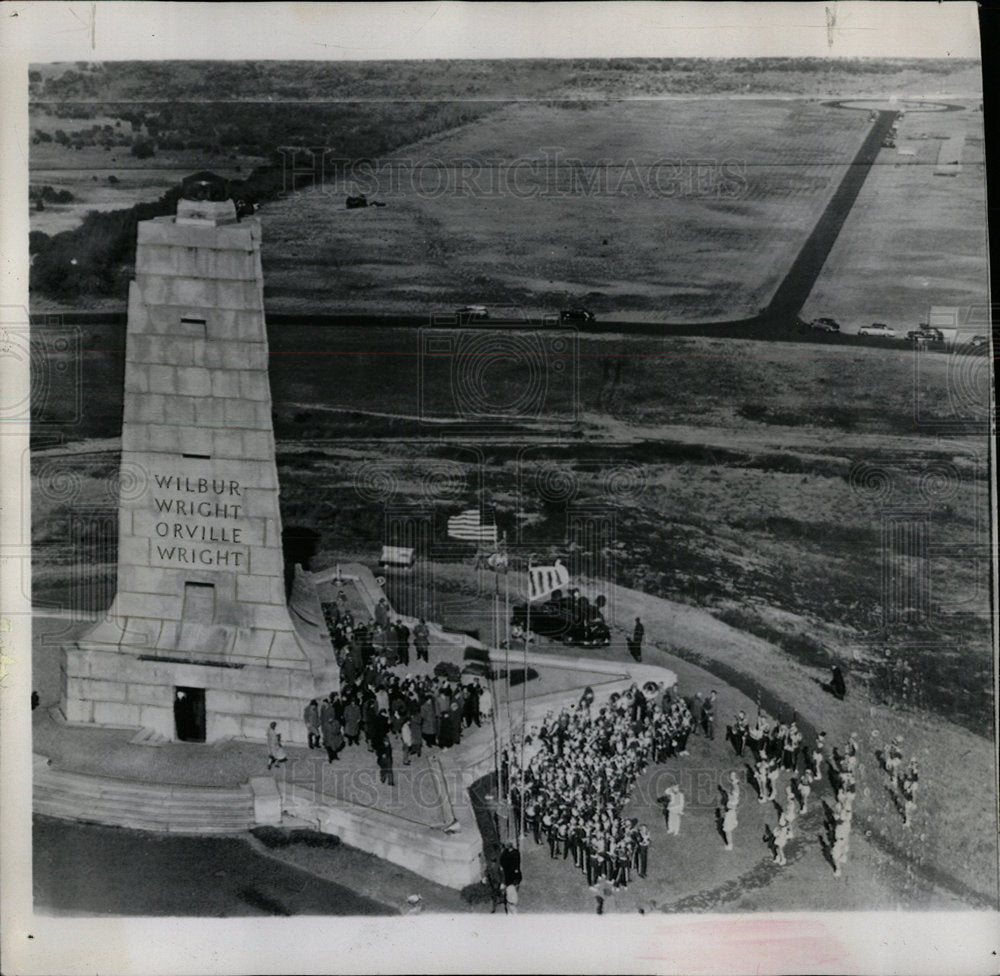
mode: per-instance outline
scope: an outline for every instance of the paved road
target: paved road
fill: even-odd
[[[749,318],[706,323],[607,322],[572,326],[579,333],[617,333],[662,335],[665,329],[676,335],[709,335],[726,338],[787,339],[801,337],[802,331],[798,316],[809,295],[877,157],[883,140],[899,113],[895,111],[879,111],[872,127],[812,231],[777,289],[768,306],[757,315]],[[273,313],[266,315],[271,328],[294,325],[320,327],[358,325],[382,329],[391,327],[418,328],[428,325],[426,315],[367,315]],[[67,312],[55,316],[59,321],[70,320],[77,324],[125,324],[125,312]],[[541,327],[552,323],[535,317],[496,318],[474,324],[491,328]],[[807,337],[812,341],[840,341],[842,336],[813,333]],[[46,314],[31,317],[40,324],[46,320]],[[877,336],[870,344],[885,344]],[[437,325],[448,326],[446,315]]]
[[[245,839],[170,836],[118,828],[86,825],[38,816],[33,820],[34,895],[36,908],[67,914],[147,916],[188,916],[211,917],[274,915],[376,915],[397,914],[393,909],[336,884],[257,853]]]
[[[796,318],[810,295],[831,250],[879,153],[884,138],[888,133],[898,114],[894,111],[881,111],[824,211],[774,295],[762,318],[792,321]]]

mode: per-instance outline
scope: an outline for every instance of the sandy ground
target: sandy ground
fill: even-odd
[[[465,302],[508,303],[548,310],[582,300],[599,315],[637,312],[673,322],[754,315],[765,304],[833,192],[868,129],[864,113],[839,112],[809,102],[692,100],[686,101],[636,100],[574,108],[528,103],[510,105],[484,119],[412,145],[379,162],[370,175],[296,194],[262,209],[267,303],[276,310],[446,311]],[[343,195],[360,190],[387,203],[386,209],[345,211]],[[316,229],[307,241],[298,232],[304,223]],[[331,273],[339,280],[334,293],[328,284]]]
[[[988,841],[990,803],[969,793],[960,811],[951,800],[967,781],[991,775],[989,744],[941,722],[891,713],[866,701],[862,690],[852,688],[847,701],[837,702],[818,687],[818,672],[796,666],[774,648],[717,622],[705,612],[619,588],[614,597],[621,614],[641,613],[652,638],[643,662],[673,668],[684,694],[719,690],[719,727],[715,738],[693,737],[689,756],[651,767],[637,784],[625,813],[649,824],[653,838],[649,875],[616,894],[605,907],[607,912],[917,909],[952,910],[987,907],[990,895],[990,865],[997,858]],[[850,729],[862,732],[861,777],[849,867],[840,879],[834,878],[825,850],[825,807],[833,801],[829,783],[819,783],[787,851],[789,864],[777,867],[765,838],[778,816],[773,804],[759,804],[747,777],[747,765],[725,740],[724,723],[740,708],[752,714],[759,694],[772,711],[795,710],[800,726],[810,734],[822,726],[831,745],[842,745]],[[401,906],[406,892],[422,894],[427,911],[468,910],[459,898],[406,872],[350,849],[319,851],[298,846],[267,851],[271,858],[308,871],[382,903]],[[524,880],[521,911],[593,912],[597,902],[570,860],[550,859],[546,846],[524,841]],[[906,830],[890,801],[874,753],[893,734],[899,734],[922,762],[922,796],[913,828]],[[732,770],[744,784],[735,852],[724,852],[716,823],[720,787]],[[689,799],[681,837],[668,838],[658,798],[670,782],[679,782]],[[627,661],[619,635],[610,648],[579,655]],[[258,750],[246,746],[251,767]],[[978,823],[982,829],[973,837],[967,827]]]
[[[964,326],[975,308],[985,309],[987,298],[986,200],[983,146],[983,116],[970,102],[966,111],[941,113],[910,112],[900,121],[896,147],[882,150],[838,238],[803,312],[804,320],[826,315],[835,318],[846,333],[878,320],[893,326],[900,337],[926,320],[930,305],[959,306]],[[953,178],[934,174],[942,141],[957,134],[965,135],[961,172]],[[971,333],[989,333],[984,311],[970,321]],[[919,198],[919,208],[910,204]]]

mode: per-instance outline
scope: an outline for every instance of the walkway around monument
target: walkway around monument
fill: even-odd
[[[166,741],[129,728],[93,728],[68,724],[57,709],[37,712],[34,725],[34,796],[36,813],[106,824],[172,832],[217,833],[245,831],[258,824],[307,823],[324,832],[337,834],[344,842],[453,888],[479,881],[482,874],[482,844],[467,787],[496,768],[497,749],[568,700],[576,701],[586,685],[594,688],[598,702],[638,681],[671,684],[676,677],[663,667],[512,651],[511,666],[525,665],[532,678],[513,690],[508,704],[503,681],[495,682],[493,722],[466,731],[459,747],[428,752],[407,767],[396,757],[394,786],[380,783],[374,757],[363,745],[345,750],[336,764],[328,763],[323,751],[290,746],[287,766],[264,776],[264,746],[236,738],[207,745]],[[312,576],[303,588],[313,593],[333,580],[355,584],[361,601],[371,613],[383,591],[367,567],[351,564]],[[443,659],[461,667],[465,647],[482,642],[432,626],[432,663],[415,663],[410,672],[430,671]]]

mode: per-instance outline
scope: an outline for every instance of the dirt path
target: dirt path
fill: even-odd
[[[826,731],[828,746],[842,747],[852,730],[858,733],[862,749],[859,781],[862,787],[854,819],[874,844],[925,880],[942,887],[978,908],[997,908],[997,859],[994,781],[995,753],[991,742],[927,713],[897,711],[867,699],[862,689],[851,687],[845,701],[838,701],[820,687],[826,673],[800,664],[769,643],[723,624],[699,608],[685,606],[615,586],[616,609],[622,620],[641,615],[654,645],[663,651],[668,667],[671,654],[701,665],[753,699],[759,695],[763,707],[784,716],[794,712],[808,739],[818,731]],[[921,792],[913,828],[904,828],[875,755],[895,735],[902,735],[905,753],[920,760]],[[718,712],[720,726],[731,718],[724,699]]]
[[[820,687],[828,672],[802,664],[768,642],[723,623],[704,610],[615,585],[610,598],[618,621],[642,616],[650,641],[642,661],[674,669],[684,695],[719,687],[718,727],[722,730],[740,708],[750,713],[756,700],[774,716],[795,716],[809,743],[819,730],[827,733],[828,752],[843,747],[852,731],[858,732],[862,749],[854,847],[866,847],[865,857],[852,853],[851,907],[860,908],[896,903],[925,907],[929,899],[945,906],[996,907],[996,855],[992,743],[958,726],[924,712],[895,710],[870,700],[852,681],[846,701],[838,701]],[[748,874],[747,884],[768,883],[773,879],[794,894],[783,904],[774,893],[742,897],[729,881],[709,884],[702,890],[678,895],[676,900],[703,897],[717,907],[766,904],[774,910],[800,904],[806,894],[818,910],[842,905],[835,894],[814,895],[803,879],[808,876],[825,888],[828,874],[813,830],[809,863],[795,872]],[[893,735],[902,735],[905,753],[920,758],[921,793],[912,829],[904,828],[876,756]],[[575,878],[550,877],[545,864],[546,894],[565,910],[583,911]],[[693,755],[706,769],[735,768],[740,764],[729,749]],[[628,662],[621,634],[616,633],[612,647],[578,652],[580,656]],[[482,597],[482,618],[474,617],[475,597],[463,602],[464,622],[490,632],[488,600]],[[466,566],[434,564],[438,581],[458,587],[469,572]],[[699,849],[690,864],[681,864],[678,877],[707,877],[701,858],[715,856]],[[843,647],[843,659],[850,682],[850,650]],[[755,854],[742,873],[755,871],[760,849]],[[552,644],[552,653],[567,654],[565,646]],[[550,645],[540,640],[536,650],[543,654]],[[531,911],[531,896],[525,895],[524,908]],[[675,881],[666,890],[678,890]]]

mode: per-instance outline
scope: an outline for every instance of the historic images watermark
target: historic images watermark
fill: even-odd
[[[344,768],[307,758],[294,759],[276,771],[285,804],[306,803],[320,796],[332,796],[344,804],[401,814],[430,826],[445,826],[453,821],[451,798],[463,794],[468,786],[468,775],[465,770],[419,761],[407,765],[401,753],[393,757],[393,784],[380,781],[380,773],[374,764],[361,768]],[[759,798],[744,765],[737,761],[731,766],[704,765],[677,769],[661,767],[635,784],[630,794],[630,802],[637,807],[655,806],[671,786],[679,787],[684,794],[687,813],[704,816],[710,815],[723,804],[732,788],[731,773],[737,772],[741,801]]]
[[[332,148],[281,147],[285,191],[308,185],[336,195],[349,186],[352,193],[367,197],[409,195],[432,199],[447,196],[471,198],[508,197],[519,199],[552,199],[597,196],[643,196],[651,199],[695,197],[731,200],[743,197],[748,189],[747,160],[736,158],[700,158],[678,155],[649,159],[579,158],[562,147],[540,147],[536,155],[494,159],[464,156],[395,157],[356,159],[340,156]]]

